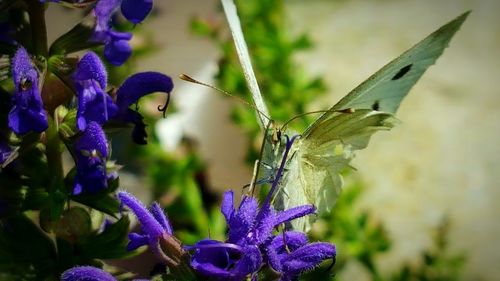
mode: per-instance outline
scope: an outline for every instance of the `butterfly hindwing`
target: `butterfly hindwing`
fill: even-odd
[[[294,154],[288,161],[287,172],[282,183],[282,187],[277,199],[281,206],[276,206],[285,209],[306,204],[312,204],[316,206],[319,214],[330,211],[338,196],[342,183],[340,173],[354,156],[354,151],[365,148],[372,134],[378,131],[391,129],[398,121],[392,114],[378,111],[366,110],[358,110],[352,113],[336,112],[327,119],[322,121],[317,128],[308,135],[300,139],[295,147]],[[295,230],[308,230],[315,217],[311,217],[295,220],[292,224]]]

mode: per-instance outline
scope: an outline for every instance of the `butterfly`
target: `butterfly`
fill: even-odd
[[[356,150],[364,149],[375,132],[389,130],[399,122],[394,115],[403,99],[428,68],[435,63],[465,20],[470,12],[468,11],[444,25],[382,68],[354,89],[307,127],[293,145],[286,161],[286,168],[273,204],[276,209],[287,209],[311,203],[317,208],[318,214],[329,212],[333,206],[341,190],[342,182],[341,172],[353,158]],[[267,114],[252,67],[235,7],[231,0],[222,0],[223,5],[235,43],[236,49],[248,84],[258,110],[258,115],[264,129],[269,127],[269,121],[261,116]],[[285,139],[274,132],[267,130],[264,143],[262,161],[270,166],[269,170],[275,170],[282,157]],[[316,217],[311,216],[294,220],[291,228],[300,231],[308,231]]]

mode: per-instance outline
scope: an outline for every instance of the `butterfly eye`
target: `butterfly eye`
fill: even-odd
[[[31,80],[29,78],[23,77],[20,82],[20,87],[22,91],[25,91],[29,89],[30,87],[31,89],[32,84]]]
[[[272,134],[272,139],[273,145],[274,145],[278,144],[281,140],[282,132],[280,129],[274,129],[273,136]]]

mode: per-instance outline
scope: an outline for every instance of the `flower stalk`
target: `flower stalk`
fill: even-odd
[[[48,169],[51,174],[50,182],[48,188],[49,192],[52,192],[58,189],[62,184],[64,176],[63,170],[62,155],[62,143],[59,136],[58,129],[57,118],[49,118],[49,125],[47,131],[45,132],[46,142],[46,153]]]
[[[28,11],[31,29],[32,29],[32,35],[33,49],[36,54],[46,57],[48,56],[48,49],[47,32],[45,18],[45,5],[37,0],[29,0],[28,3],[29,7]]]

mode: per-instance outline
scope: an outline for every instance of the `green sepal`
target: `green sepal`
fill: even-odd
[[[82,258],[95,259],[93,258],[104,259],[110,259],[128,257],[135,255],[137,252],[129,252],[125,249],[128,242],[128,235],[130,222],[127,216],[124,216],[115,223],[107,226],[104,231],[95,235],[84,238],[78,244],[78,248],[80,248]]]
[[[69,95],[73,96],[76,91],[74,87],[73,82],[71,78],[71,74],[73,73],[77,66],[78,62],[78,58],[74,57],[67,57],[63,55],[53,55],[48,58],[48,64],[47,62],[48,69],[51,73],[55,75],[62,83],[66,87],[60,92],[64,92],[67,97],[68,95],[66,92],[70,93]]]
[[[53,231],[56,235],[58,237],[65,239],[69,241],[76,241],[82,237],[88,236],[92,232],[92,227],[91,218],[88,212],[84,209],[80,207],[72,207],[72,208],[64,212],[62,216],[53,226]]]
[[[85,194],[85,193],[71,197],[72,200],[107,214],[116,218],[116,214],[120,211],[120,204],[116,198],[111,195],[107,193],[109,191],[105,190],[94,194]]]
[[[59,127],[59,133],[62,137],[65,143],[72,141],[72,140],[78,133],[79,132],[76,126],[76,122],[77,110],[73,109],[68,111]]]
[[[40,226],[47,232],[52,232],[52,227],[56,222],[60,220],[63,215],[65,206],[66,204],[67,198],[64,194],[57,190],[56,191],[49,193],[46,204],[40,213]]]
[[[96,24],[96,18],[91,14],[89,14],[78,24],[71,29],[71,30],[64,34],[54,41],[49,50],[50,55],[65,54],[73,53],[78,51],[95,47],[100,45],[103,43],[93,42],[91,40]]]

